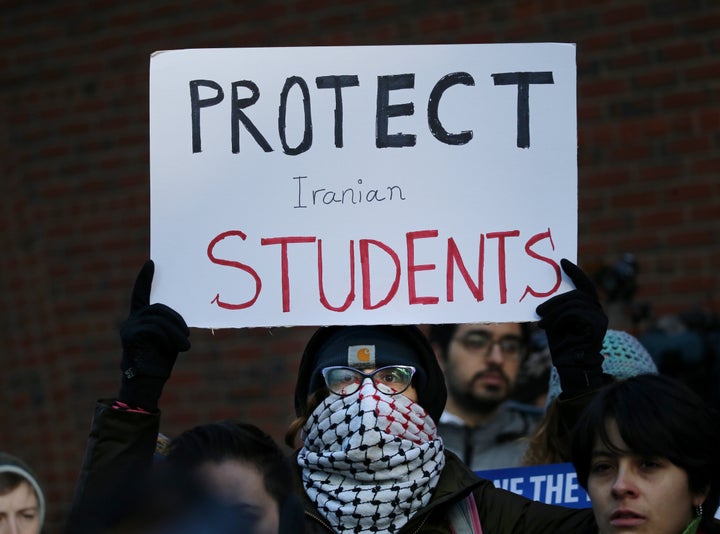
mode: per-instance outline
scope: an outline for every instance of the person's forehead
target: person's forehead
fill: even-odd
[[[601,433],[596,431],[593,442],[593,453],[602,452],[606,454],[611,454],[616,455],[617,453],[613,452],[609,452],[609,448],[611,448],[622,451],[629,451],[630,449],[622,437],[615,419],[611,417],[607,417],[604,422],[605,429],[609,443],[604,443],[600,434]]]
[[[18,506],[24,508],[36,508],[38,505],[38,501],[36,493],[30,483],[24,480],[10,491],[0,496],[0,509],[4,509],[8,505]]]
[[[461,335],[475,331],[480,331],[488,333],[494,337],[501,337],[510,335],[517,336],[521,336],[522,332],[521,325],[518,323],[466,323],[458,325],[457,335]]]

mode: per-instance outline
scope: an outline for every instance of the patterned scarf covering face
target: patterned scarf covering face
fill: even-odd
[[[336,532],[395,532],[408,522],[409,518],[428,503],[444,466],[443,441],[436,436],[436,425],[421,406],[401,394],[390,396],[377,390],[367,378],[358,391],[345,397],[332,394],[316,408],[303,428],[304,446],[299,453],[298,458],[306,493]]]

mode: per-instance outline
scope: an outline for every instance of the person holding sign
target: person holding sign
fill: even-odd
[[[298,534],[302,532],[302,510],[289,482],[293,476],[284,454],[272,438],[254,425],[238,422],[218,422],[201,425],[186,431],[169,443],[166,460],[161,463],[164,474],[156,479],[158,469],[153,464],[157,447],[160,418],[159,400],[179,353],[190,349],[189,330],[182,316],[164,304],[149,302],[155,264],[150,259],[143,266],[136,280],[132,295],[130,314],[120,329],[123,351],[121,362],[122,377],[117,399],[98,400],[71,511],[67,523],[67,533],[96,533],[109,526],[145,530],[162,520],[170,532],[184,521],[214,532],[251,532],[255,534]],[[206,502],[191,502],[195,485]],[[192,515],[203,510],[208,514],[204,520]],[[190,483],[191,488],[175,487],[181,482]],[[118,501],[128,504],[123,510]],[[167,508],[174,504],[177,510]]]
[[[591,511],[550,506],[495,488],[491,481],[480,479],[452,453],[446,450],[437,434],[437,421],[445,406],[447,394],[444,379],[433,350],[426,336],[415,326],[340,326],[320,328],[307,344],[299,369],[295,397],[297,419],[287,433],[290,444],[301,429],[303,444],[296,453],[297,491],[305,507],[306,532],[473,532],[574,533],[595,525]],[[149,261],[139,274],[133,294],[131,313],[120,333],[123,341],[122,382],[118,400],[98,403],[76,496],[79,510],[87,496],[99,497],[129,477],[138,476],[151,467],[159,423],[158,401],[179,352],[189,348],[188,330],[181,316],[163,304],[148,304],[154,266]],[[563,260],[562,266],[578,288],[547,300],[539,309],[563,386],[563,411],[576,416],[597,387],[604,384],[599,349],[608,322],[590,290],[592,284],[574,264]],[[303,525],[287,525],[287,532],[302,532]]]
[[[298,490],[304,497],[308,532],[515,532],[534,533],[591,531],[595,526],[589,511],[550,506],[495,488],[492,482],[478,478],[456,455],[446,449],[436,429],[448,392],[435,354],[426,336],[416,326],[368,326],[339,326],[319,328],[307,344],[300,365],[295,395],[296,418],[289,430],[285,441],[293,446],[299,431],[302,443],[296,454],[299,477]],[[605,383],[599,351],[607,324],[589,279],[573,264],[564,260],[562,266],[578,289],[551,299],[538,310],[554,351],[553,356],[565,388],[563,401],[576,415],[594,390]]]
[[[296,455],[299,478],[298,490],[304,497],[308,533],[385,532],[462,532],[463,525],[487,532],[576,532],[593,524],[589,510],[574,510],[548,506],[496,488],[491,481],[480,479],[452,453],[445,448],[437,432],[437,422],[445,404],[446,388],[436,357],[425,335],[416,326],[325,326],[317,331],[306,346],[300,366],[295,396],[297,419],[290,428],[285,441],[292,446],[299,431],[302,444]]]
[[[590,404],[575,430],[571,444],[571,457],[581,485],[589,494],[600,534],[627,532],[662,534],[707,534],[720,532],[720,527],[713,517],[720,501],[720,457],[717,452],[720,441],[720,423],[717,413],[711,410],[697,394],[675,379],[662,375],[644,374],[616,382],[600,391]]]

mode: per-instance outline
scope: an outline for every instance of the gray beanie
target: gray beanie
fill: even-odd
[[[637,339],[627,332],[616,330],[607,330],[600,353],[604,356],[602,367],[605,374],[610,375],[617,379],[623,379],[642,374],[658,374],[658,369],[651,355]],[[562,391],[557,369],[552,366],[546,403],[546,408]]]
[[[37,479],[30,469],[21,459],[9,454],[0,452],[0,475],[7,473],[15,474],[25,479],[31,486],[35,492],[37,497],[39,510],[40,528],[42,529],[44,523],[45,513],[45,498]]]

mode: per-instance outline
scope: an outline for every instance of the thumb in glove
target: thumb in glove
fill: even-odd
[[[595,286],[588,276],[577,266],[566,259],[561,259],[561,267],[574,284],[576,289],[553,297],[538,306],[536,310],[541,319],[537,325],[545,330],[553,363],[558,371],[563,392],[569,397],[600,386],[603,382],[601,348],[608,324],[608,319],[599,301]]]
[[[154,272],[154,261],[147,260],[138,275],[132,292],[130,314],[120,329],[123,352],[121,364],[123,375],[118,399],[133,407],[139,407],[152,411],[157,410],[157,404],[164,385],[170,375],[178,354],[190,348],[189,330],[182,316],[168,306],[158,303],[150,305],[150,294]]]

